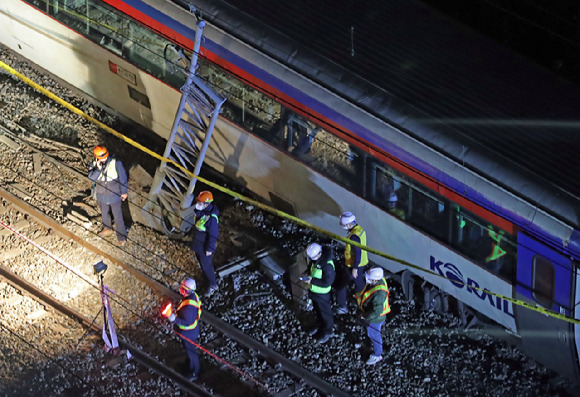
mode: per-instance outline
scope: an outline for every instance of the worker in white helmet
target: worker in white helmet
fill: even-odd
[[[334,320],[331,305],[331,298],[330,296],[331,286],[334,281],[335,275],[334,263],[332,259],[332,253],[330,249],[314,242],[307,247],[306,254],[309,259],[309,267],[306,273],[300,278],[307,286],[309,290],[310,299],[312,299],[317,318],[317,322],[316,327],[309,333],[320,343],[326,343],[333,335]]]
[[[373,365],[382,360],[383,346],[381,330],[386,318],[386,315],[391,311],[388,299],[389,295],[389,291],[387,283],[384,277],[384,272],[382,268],[378,267],[374,267],[365,272],[366,285],[363,291],[357,298],[357,302],[361,312],[361,318],[367,329],[367,334],[371,341],[373,346],[373,353],[366,362],[367,365]],[[362,344],[358,342],[355,346],[359,349]]]
[[[364,274],[369,262],[367,252],[359,247],[350,244],[346,244],[344,254],[345,258],[344,265],[337,273],[336,294],[336,298],[338,306],[337,314],[347,314],[347,303],[346,299],[347,293],[347,288],[353,281],[358,294],[365,288],[365,278]],[[355,242],[366,246],[366,233],[362,227],[357,224],[355,215],[350,210],[342,213],[339,219],[341,227],[348,232],[347,238]]]
[[[168,320],[174,324],[174,331],[180,336],[187,355],[187,369],[185,375],[190,381],[194,381],[198,378],[201,367],[196,345],[195,344],[199,338],[200,334],[199,325],[199,320],[202,312],[200,299],[196,291],[196,281],[190,278],[185,278],[180,285],[180,293],[183,297],[176,309],[176,313],[172,313],[168,315]]]

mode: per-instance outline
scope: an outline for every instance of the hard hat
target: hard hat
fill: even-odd
[[[108,158],[109,154],[105,146],[96,146],[93,151],[94,157],[98,159],[99,160],[103,160],[107,158]]]
[[[207,191],[201,191],[197,197],[196,201],[198,202],[205,203],[209,203],[213,202],[213,196],[211,192]]]
[[[355,216],[352,212],[348,211],[344,212],[340,215],[340,223],[342,226],[346,226],[356,221],[356,217]]]
[[[367,270],[366,274],[365,275],[367,280],[378,281],[376,280],[381,280],[384,276],[384,272],[382,268],[378,267],[374,267],[374,268]]]
[[[313,243],[308,246],[306,251],[307,255],[311,260],[315,260],[319,258],[321,254],[322,249],[321,245],[320,245],[316,243]]]
[[[196,289],[196,283],[194,279],[190,278],[186,278],[181,282],[180,287],[180,293],[183,295],[187,295],[191,292],[195,291]]]
[[[392,192],[389,197],[388,206],[389,208],[393,208],[396,206],[398,199],[396,193]]]

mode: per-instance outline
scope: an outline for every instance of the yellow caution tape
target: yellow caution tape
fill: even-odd
[[[361,244],[311,224],[303,220],[235,192],[194,174],[172,160],[164,157],[118,132],[57,96],[18,72],[6,64],[0,61],[0,67],[69,110],[102,129],[153,157],[163,162],[170,163],[192,177],[215,189],[253,205],[275,215],[289,220],[338,241],[355,246],[382,257],[419,271],[438,277],[451,280],[440,274],[413,264],[367,246]],[[480,291],[508,301],[515,305],[521,306],[540,313],[574,324],[580,324],[580,320],[572,318],[526,302],[521,300],[515,299],[478,287],[464,283],[454,279],[452,283],[467,286],[471,289]]]

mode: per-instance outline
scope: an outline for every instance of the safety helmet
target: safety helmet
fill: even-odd
[[[213,195],[211,192],[207,191],[201,191],[197,197],[196,201],[198,202],[205,203],[209,203],[213,202]]]
[[[355,222],[356,222],[356,218],[354,214],[352,212],[348,211],[344,212],[340,215],[340,223],[342,227],[347,226]]]
[[[109,154],[105,146],[96,146],[93,151],[94,157],[98,160],[104,160],[108,158]]]
[[[192,292],[196,290],[196,283],[194,279],[190,278],[186,278],[181,282],[180,287],[180,291],[181,295],[185,296]]]
[[[384,276],[384,272],[382,268],[378,267],[373,267],[375,268],[369,269],[365,274],[365,278],[367,279],[367,283],[370,279],[372,281],[376,281],[381,280]]]
[[[390,208],[395,207],[398,200],[397,194],[393,192],[389,194],[389,200],[388,205]]]
[[[317,260],[321,255],[322,248],[320,244],[315,243],[311,243],[307,248],[306,253],[308,257],[312,260]]]

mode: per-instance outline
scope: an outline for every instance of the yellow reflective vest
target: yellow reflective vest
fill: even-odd
[[[112,181],[118,179],[118,175],[116,167],[116,160],[115,158],[111,158],[111,159],[104,170],[103,170],[98,179],[98,181],[107,182]]]
[[[201,307],[201,303],[198,295],[194,291],[195,299],[183,299],[180,303],[176,311],[177,312],[185,306],[189,305],[193,306],[197,308],[197,316],[193,323],[189,325],[176,325],[176,327],[182,330],[191,330],[196,328],[202,312]]]
[[[360,225],[357,225],[353,228],[352,228],[347,238],[350,239],[354,235],[358,236],[361,244],[366,246],[366,233]],[[345,251],[345,263],[347,267],[353,267],[355,264],[354,250],[350,244],[346,244]],[[361,249],[361,256],[359,264],[355,267],[362,267],[368,265],[368,256],[366,250]]]

